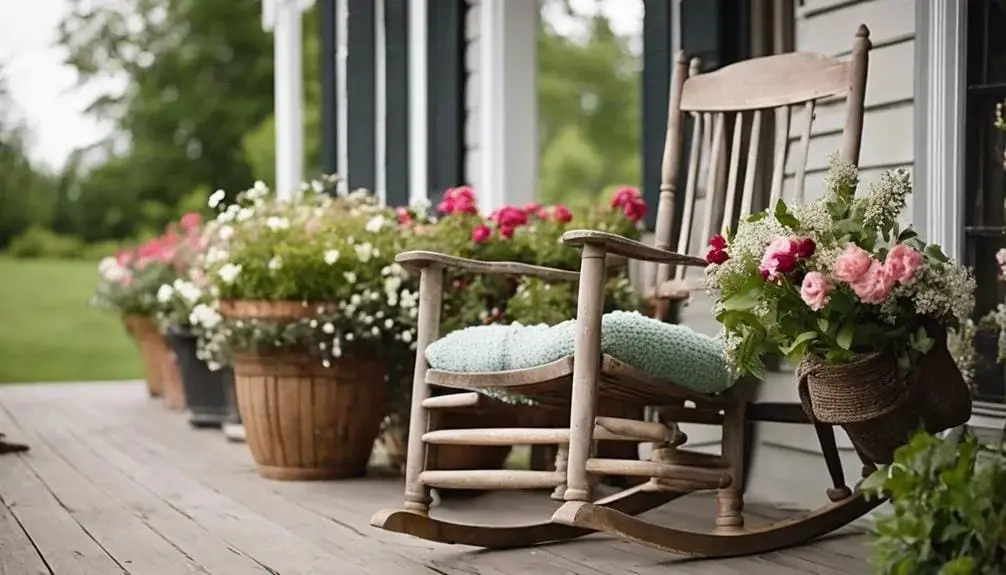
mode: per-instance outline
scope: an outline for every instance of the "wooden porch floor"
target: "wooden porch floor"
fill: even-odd
[[[0,457],[0,574],[25,575],[131,574],[298,575],[390,575],[643,574],[778,575],[805,573],[827,575],[868,573],[864,536],[854,528],[807,546],[760,556],[712,561],[686,560],[598,534],[572,542],[527,549],[489,552],[431,543],[374,529],[367,522],[375,510],[399,503],[402,489],[397,479],[373,479],[317,483],[280,483],[259,478],[246,446],[227,443],[219,432],[191,430],[180,414],[166,411],[136,384],[72,384],[0,387],[0,430],[13,440],[30,443],[30,453]],[[444,503],[442,513],[473,521],[479,511],[494,521],[513,522],[547,516],[553,507],[543,494],[509,493]],[[648,515],[667,524],[695,526],[710,521],[712,500],[692,496]],[[777,509],[751,504],[747,510],[749,525],[788,514]]]

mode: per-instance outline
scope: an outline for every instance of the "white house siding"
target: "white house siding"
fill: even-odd
[[[860,23],[869,26],[874,47],[870,54],[860,166],[863,182],[872,182],[882,171],[893,168],[912,168],[914,133],[913,113],[914,77],[915,0],[806,0],[796,9],[795,32],[795,50],[841,57],[849,56],[856,30]],[[753,496],[806,506],[816,506],[822,502],[827,476],[814,433],[810,427],[778,424],[760,424],[758,431],[760,446],[753,466],[750,488]],[[820,195],[827,170],[828,155],[839,149],[845,114],[845,101],[818,104],[810,142],[805,185],[805,200],[809,201]],[[785,367],[783,372],[771,374],[761,386],[760,399],[764,401],[798,401],[793,373]],[[715,334],[719,326],[712,317],[710,299],[702,293],[682,313],[682,322],[704,333]],[[785,180],[783,197],[792,202],[794,175],[799,151],[798,134],[799,118],[795,115]],[[710,450],[718,450],[719,428],[694,425],[685,429],[694,445]],[[839,445],[846,448],[843,454],[849,481],[858,479],[860,466],[847,438],[839,431]],[[700,253],[704,238],[692,239],[692,253]]]
[[[480,0],[467,0],[468,7],[465,26],[466,49],[465,60],[466,83],[465,88],[465,183],[474,184],[479,181],[478,173],[479,165],[479,97],[480,93],[479,64],[480,53],[479,45]]]

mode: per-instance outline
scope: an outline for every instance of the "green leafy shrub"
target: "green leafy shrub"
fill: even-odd
[[[49,229],[37,226],[32,226],[12,240],[8,247],[8,254],[12,257],[20,259],[81,259],[85,250],[83,242],[77,237],[58,234]]]
[[[863,485],[863,489],[874,496],[888,495],[892,501],[890,512],[879,517],[875,525],[874,539],[875,553],[873,562],[876,573],[884,575],[997,575],[1003,573],[1006,557],[1006,454],[1001,447],[991,450],[966,432],[957,430],[944,439],[920,432],[906,445],[898,449],[893,463],[877,470]]]

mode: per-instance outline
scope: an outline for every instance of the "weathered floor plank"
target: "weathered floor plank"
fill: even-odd
[[[26,568],[7,572],[67,575],[120,573],[162,575],[175,573],[316,575],[339,574],[441,574],[446,575],[579,574],[786,575],[805,573],[820,575],[860,575],[869,571],[863,537],[854,530],[803,547],[759,556],[712,561],[687,560],[603,535],[594,535],[577,541],[525,549],[486,552],[465,547],[441,545],[373,529],[367,523],[375,510],[400,504],[401,484],[393,478],[310,483],[273,482],[259,478],[246,446],[227,443],[218,433],[190,429],[180,416],[145,398],[142,385],[78,385],[0,387],[0,430],[31,444],[32,452],[0,459],[0,499],[12,512],[5,518],[0,505],[0,559],[14,552]],[[446,500],[435,512],[458,520],[509,523],[547,517],[555,506],[543,494],[505,493],[464,500]],[[714,503],[710,497],[693,496],[645,516],[662,524],[699,528],[712,524]],[[746,509],[749,525],[758,525],[790,514],[753,503]]]
[[[0,575],[52,575],[39,552],[35,547],[28,535],[9,509],[6,504],[0,504]]]

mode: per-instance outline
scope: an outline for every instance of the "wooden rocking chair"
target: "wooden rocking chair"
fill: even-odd
[[[711,129],[710,179],[703,218],[703,239],[714,233],[714,212],[721,211],[721,230],[751,211],[758,165],[761,124],[765,113],[775,113],[779,130],[771,176],[771,198],[781,197],[792,109],[803,108],[795,186],[802,186],[816,101],[848,96],[841,158],[858,163],[870,42],[865,25],[857,31],[850,62],[813,54],[793,53],[740,62],[711,73],[689,77],[689,61],[679,53],[671,88],[655,247],[607,233],[583,230],[566,232],[563,242],[582,249],[581,271],[576,273],[514,263],[485,263],[428,252],[403,252],[397,260],[421,273],[418,349],[414,377],[404,509],[378,511],[371,521],[374,526],[435,541],[491,548],[518,547],[563,540],[601,531],[677,553],[714,558],[759,553],[803,543],[851,523],[880,504],[846,485],[832,426],[814,424],[833,486],[826,491],[830,502],[811,514],[749,530],[744,525],[745,438],[750,422],[812,424],[798,404],[754,402],[755,381],[743,380],[718,393],[708,393],[658,378],[603,351],[601,329],[606,260],[611,254],[659,264],[653,298],[678,298],[692,288],[682,283],[685,268],[705,266],[705,260],[669,251],[685,114],[692,115],[694,128],[678,252],[687,253],[696,198],[697,153],[704,135]],[[536,367],[479,373],[429,369],[425,353],[437,337],[445,267],[456,267],[487,274],[529,274],[551,281],[579,281],[574,354]],[[564,502],[547,522],[505,527],[454,523],[429,516],[430,488],[493,490],[554,488],[553,497]],[[485,389],[503,390],[544,404],[571,408],[570,427],[546,429],[437,429],[438,412],[477,406]],[[556,471],[496,470],[439,471],[436,466],[437,446],[442,445],[560,445]],[[693,492],[714,490],[717,494],[716,528],[708,533],[660,527],[634,516]],[[683,422],[720,425],[723,431],[721,456],[683,449],[686,439],[676,426]],[[650,461],[605,459],[593,456],[598,439],[655,443]],[[661,422],[595,416],[600,402],[627,402],[657,409]],[[623,475],[649,479],[641,485],[595,500],[593,495],[598,476]],[[726,167],[722,157],[727,123],[735,125]],[[430,384],[468,391],[431,398]],[[742,154],[745,130],[749,133],[747,154]]]

